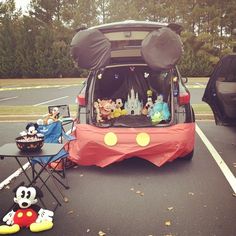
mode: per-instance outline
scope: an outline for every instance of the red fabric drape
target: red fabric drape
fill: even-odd
[[[186,155],[192,151],[194,147],[195,137],[195,123],[187,123],[183,124],[179,124],[163,128],[160,127],[156,128],[100,128],[85,124],[78,124],[73,134],[76,138],[75,140],[70,142],[69,149],[69,156],[70,160],[78,164],[87,166],[94,165],[104,167],[112,163],[136,156],[149,161],[157,166],[160,166],[167,162]],[[136,138],[139,133],[147,133],[151,141],[145,146],[141,146],[137,143]],[[105,144],[104,139],[105,135],[110,132],[116,134],[117,141],[115,145],[111,146]]]

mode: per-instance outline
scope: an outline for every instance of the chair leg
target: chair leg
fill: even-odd
[[[66,189],[69,189],[70,188],[68,183],[68,179],[66,177],[65,170],[65,166],[63,163],[63,167],[62,174],[60,171],[56,171],[55,169],[59,164],[62,161],[64,161],[64,158],[57,163],[56,164],[53,169],[52,167],[49,171],[47,168],[45,169],[47,172],[49,176],[48,176],[46,180],[47,180],[51,177],[57,181],[59,183]],[[65,179],[65,182],[67,183],[62,182],[57,176],[58,176],[63,179]]]

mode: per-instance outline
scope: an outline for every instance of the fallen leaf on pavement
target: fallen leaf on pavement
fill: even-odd
[[[170,221],[166,221],[165,224],[166,226],[170,226],[171,224],[171,222]]]
[[[188,194],[193,196],[195,194],[192,192],[188,192]]]
[[[135,191],[134,190],[133,186],[132,188],[130,188],[131,191]]]
[[[142,196],[144,196],[144,193],[142,192],[139,194]]]
[[[139,190],[135,192],[137,193],[135,194],[141,194],[141,191]]]
[[[88,228],[86,232],[89,233],[90,232],[90,228],[89,230]]]
[[[98,234],[100,236],[105,236],[107,234],[105,232],[101,231],[99,231]]]
[[[67,213],[69,216],[69,214],[73,214],[75,212],[72,210]]]
[[[67,202],[65,203],[69,202],[69,201],[68,197],[64,197],[64,202]]]
[[[174,207],[168,207],[167,209],[170,211],[174,209]]]

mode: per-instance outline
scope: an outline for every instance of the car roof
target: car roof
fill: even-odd
[[[113,32],[123,30],[132,30],[130,29],[137,30],[150,31],[164,27],[167,27],[171,29],[177,33],[180,34],[183,29],[183,28],[180,24],[176,23],[168,23],[170,24],[165,23],[150,21],[143,21],[129,20],[125,20],[127,21],[116,22],[99,25],[88,28],[91,29],[98,29],[104,33],[107,33],[111,31]]]

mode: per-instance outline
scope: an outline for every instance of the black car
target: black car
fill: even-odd
[[[221,59],[216,66],[210,78],[208,83],[202,100],[209,104],[214,114],[216,124],[221,125],[229,125],[236,126],[236,53],[232,53],[221,58]]]

